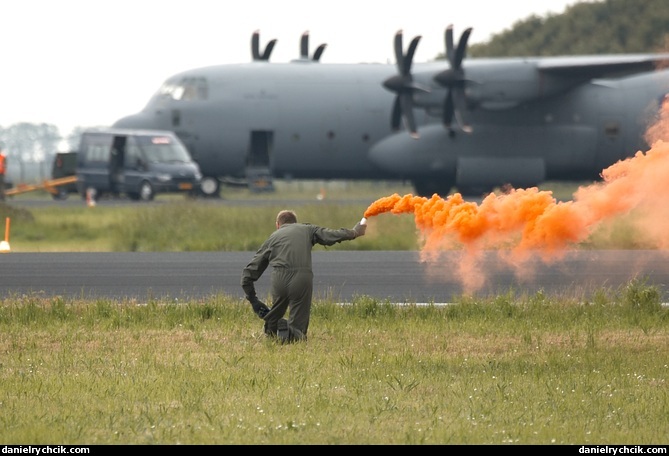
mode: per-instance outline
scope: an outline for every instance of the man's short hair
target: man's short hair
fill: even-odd
[[[291,210],[283,210],[278,213],[276,220],[276,223],[280,226],[286,224],[297,223],[297,217],[295,212]]]

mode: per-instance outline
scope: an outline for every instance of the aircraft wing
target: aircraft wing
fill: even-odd
[[[616,56],[612,55],[604,55],[546,58],[538,60],[538,68],[540,72],[563,77],[572,77],[581,79],[614,78],[627,76],[640,73],[669,68],[669,53],[661,54],[632,54]]]

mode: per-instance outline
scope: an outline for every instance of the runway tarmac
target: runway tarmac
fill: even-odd
[[[491,252],[486,253],[474,271],[464,274],[459,272],[463,263],[459,252],[446,252],[437,262],[421,262],[419,252],[395,251],[313,251],[314,299],[328,298],[338,302],[350,302],[359,296],[368,296],[394,303],[446,303],[463,294],[483,297],[512,291],[518,295],[539,292],[572,296],[585,296],[601,288],[614,289],[624,286],[635,277],[659,288],[663,302],[669,301],[667,286],[669,282],[669,252],[659,251],[606,250],[606,251],[570,251],[563,260],[552,264],[545,264],[537,259],[530,262],[522,275]],[[251,260],[252,252],[120,253],[0,253],[0,299],[22,295],[59,296],[77,298],[108,298],[118,300],[132,299],[143,302],[153,299],[202,300],[220,293],[244,299],[240,281],[242,268]],[[268,270],[257,284],[258,295],[263,296],[267,294],[270,275]]]

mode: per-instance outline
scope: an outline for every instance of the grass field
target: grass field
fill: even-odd
[[[661,305],[657,288],[636,280],[618,289],[603,288],[588,296],[568,297],[515,293],[474,299],[463,296],[448,306],[395,306],[366,295],[358,298],[348,307],[325,300],[315,301],[308,342],[281,346],[262,335],[262,322],[235,297],[215,295],[203,300],[146,303],[19,296],[0,302],[0,437],[2,444],[402,444],[635,444],[666,445],[669,426],[669,309]],[[43,204],[33,208],[12,200],[0,206],[0,217],[11,217],[11,253],[50,251],[147,251],[254,250],[274,228],[275,213],[290,203],[302,220],[326,226],[354,226],[370,202],[399,190],[383,186],[328,186],[325,199],[317,199],[321,187],[310,185],[275,195],[231,194],[217,204],[166,197],[165,204],[105,206]],[[376,217],[371,235],[335,248],[370,250],[414,250],[420,248],[412,216],[387,214]],[[604,244],[595,236],[579,248],[631,248],[644,247],[620,219],[614,244]],[[231,200],[265,200],[261,205],[225,204]]]
[[[421,306],[397,307],[365,296],[344,307],[325,301],[315,302],[309,342],[281,346],[261,335],[262,322],[240,301],[220,296],[201,302],[136,304],[131,302],[46,300],[32,297],[3,302],[0,311],[0,442],[16,444],[571,444],[666,444],[669,425],[669,310],[660,306],[654,288],[637,282],[618,290],[604,290],[580,303],[541,296],[506,295],[484,300],[463,300],[447,307]]]
[[[16,196],[0,204],[0,220],[11,219],[10,242],[12,252],[105,251],[254,251],[273,229],[276,212],[286,208],[296,210],[300,221],[333,227],[352,227],[361,217],[370,204],[378,199],[396,193],[400,195],[411,194],[411,187],[398,183],[314,183],[277,183],[278,190],[273,193],[252,193],[242,189],[226,189],[223,200],[189,199],[181,195],[158,195],[156,204],[101,204],[89,208],[78,195],[72,195],[73,203],[65,205],[52,201],[48,194],[31,193]],[[369,222],[373,227],[365,237],[353,243],[342,243],[329,248],[336,250],[419,250],[421,246],[414,219],[410,214],[381,214]],[[630,229],[629,217],[623,217],[601,225],[600,235],[596,232],[574,248],[642,248],[649,248],[649,244],[637,231]],[[548,188],[556,199],[565,200],[575,191],[576,185],[554,184]],[[22,200],[40,198],[46,202],[40,205],[25,205]]]

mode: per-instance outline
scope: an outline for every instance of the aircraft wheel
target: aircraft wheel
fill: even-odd
[[[484,197],[493,191],[493,188],[489,186],[471,186],[467,187],[457,188],[463,197]]]
[[[413,182],[413,186],[417,195],[422,197],[431,198],[435,193],[442,197],[442,198],[446,198],[452,189],[452,185],[446,182],[438,182],[434,180],[427,180],[415,181]]]
[[[150,201],[154,199],[155,193],[153,188],[150,182],[146,181],[145,181],[141,183],[139,193],[139,199],[142,201]]]
[[[207,176],[202,178],[200,186],[200,191],[204,197],[218,197],[220,190],[220,184],[219,180],[215,177]]]

